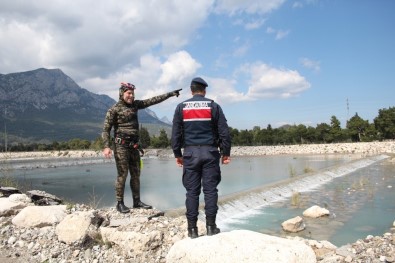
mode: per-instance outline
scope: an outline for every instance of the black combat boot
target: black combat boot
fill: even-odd
[[[150,205],[148,205],[144,203],[139,199],[134,199],[134,200],[133,204],[134,202],[133,208],[139,208],[148,209],[152,209],[152,206]]]
[[[193,239],[198,237],[198,233],[197,222],[196,220],[188,220],[188,237],[192,238]]]
[[[216,217],[206,217],[206,224],[207,236],[211,236],[220,233],[220,229],[218,228],[217,227],[215,221],[216,223]]]
[[[118,201],[117,205],[116,206],[117,211],[121,213],[129,213],[130,211],[130,209],[126,206],[125,206],[123,201]]]

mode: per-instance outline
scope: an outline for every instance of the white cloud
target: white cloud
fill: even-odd
[[[196,1],[192,3],[180,0],[147,2],[135,0],[106,1],[102,0],[68,1],[64,0],[52,1],[23,1],[5,0],[0,2],[0,34],[2,38],[0,45],[0,73],[7,73],[34,69],[39,67],[60,68],[71,75],[78,83],[89,77],[105,78],[124,70],[128,65],[137,64],[141,56],[155,49],[163,54],[175,52],[188,42],[190,35],[205,21],[214,0]]]
[[[257,1],[253,0],[204,0],[192,2],[182,0],[160,1],[121,0],[115,1],[98,0],[70,1],[63,0],[53,1],[25,1],[5,0],[0,2],[0,34],[2,38],[0,45],[0,73],[8,73],[35,69],[40,67],[61,69],[82,87],[98,94],[105,94],[117,100],[120,81],[126,81],[135,84],[137,97],[142,99],[161,94],[179,88],[184,88],[178,101],[190,96],[189,83],[200,68],[205,69],[191,54],[184,50],[184,46],[189,43],[198,29],[203,26],[212,11],[230,14],[246,14],[250,16],[247,21],[244,16],[236,20],[248,30],[259,28],[266,22],[262,15],[267,14],[279,8],[286,0]],[[248,65],[247,76],[250,80],[248,92],[241,92],[235,87],[241,83],[235,78],[224,78],[206,77],[210,87],[208,95],[217,101],[227,103],[247,101],[271,97],[288,97],[295,96],[311,85],[295,71],[275,69],[259,63]],[[243,43],[237,43],[225,58],[242,58],[252,46],[246,39]],[[281,30],[267,29],[279,39],[284,37],[290,32]],[[174,106],[175,100],[165,106],[157,106],[162,107]],[[222,67],[228,67],[228,63],[224,60]]]
[[[207,81],[208,85],[207,92],[207,97],[221,104],[225,104],[238,103],[251,100],[251,99],[241,92],[238,92],[235,87],[236,85],[236,80],[232,79],[214,78],[203,78]]]
[[[263,1],[249,0],[218,0],[216,3],[216,12],[223,13],[228,13],[232,15],[239,13],[256,14],[266,14],[280,7],[286,0],[267,0]]]
[[[305,67],[309,69],[311,69],[316,72],[320,71],[320,63],[319,61],[315,61],[307,58],[301,58],[300,61],[301,64]]]
[[[299,1],[295,1],[292,6],[294,8],[302,8],[303,7],[303,3]]]
[[[248,22],[245,24],[245,28],[248,30],[252,30],[260,28],[265,22],[265,19],[257,19],[259,20],[254,20],[250,22]]]
[[[225,79],[223,78],[203,78],[208,82],[209,86],[207,90],[207,97],[208,97],[222,104],[242,103],[242,102],[276,98],[285,99],[298,96],[311,87],[309,82],[295,70],[273,68],[266,64],[258,62],[254,64],[246,64],[235,71],[235,76],[243,74],[247,80],[248,91],[245,93],[238,91],[237,86],[243,85],[234,78]]]
[[[295,1],[292,5],[293,8],[302,8],[306,5],[309,5],[317,3],[320,0],[304,0],[302,1]]]
[[[283,98],[288,98],[297,96],[311,87],[309,82],[295,70],[283,69],[274,68],[262,63],[256,63],[254,64],[249,64],[244,66],[243,71],[250,74],[249,87],[247,97],[251,99]]]
[[[285,38],[290,32],[289,30],[283,31],[285,30],[277,30],[271,27],[268,27],[266,31],[266,32],[270,34],[274,34],[275,35],[275,39],[278,40]]]
[[[245,43],[241,45],[236,48],[233,52],[233,56],[236,57],[241,57],[246,54],[250,47],[249,43]]]
[[[118,90],[120,82],[130,82],[136,85],[136,91],[139,99],[143,99],[165,93],[175,89],[184,88],[188,85],[190,80],[194,75],[200,66],[200,64],[196,61],[185,51],[181,51],[170,55],[167,60],[162,62],[160,58],[149,54],[142,56],[138,64],[132,67],[126,68],[122,71],[113,74],[104,79],[96,77],[85,80],[82,84],[90,90],[100,94],[108,94],[114,99],[118,100]]]
[[[158,85],[163,85],[167,86],[172,83],[181,83],[185,78],[193,75],[201,65],[197,62],[185,51],[180,51],[170,55],[167,61],[161,65],[162,73],[158,81]]]

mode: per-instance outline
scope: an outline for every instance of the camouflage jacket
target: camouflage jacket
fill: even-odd
[[[131,104],[127,104],[121,99],[108,110],[105,117],[103,130],[102,131],[102,138],[104,143],[104,147],[110,147],[111,133],[112,128],[114,132],[114,137],[118,136],[131,139],[138,141],[139,135],[138,110],[146,108],[164,101],[175,94],[171,92],[165,94],[153,97],[149,99],[143,100],[136,100]]]

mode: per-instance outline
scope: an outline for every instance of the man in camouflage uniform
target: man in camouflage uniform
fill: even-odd
[[[104,147],[103,154],[105,158],[111,158],[112,152],[110,147],[111,129],[114,131],[114,143],[115,141],[114,154],[118,174],[115,184],[116,196],[117,202],[116,209],[122,213],[127,213],[131,210],[124,204],[124,192],[126,179],[129,171],[131,176],[130,181],[130,186],[132,191],[133,203],[133,208],[141,208],[150,209],[153,207],[144,203],[140,199],[140,170],[139,133],[138,110],[157,104],[173,96],[179,96],[180,89],[144,100],[135,100],[134,95],[135,85],[128,83],[122,83],[119,92],[119,101],[108,110],[105,118],[102,136],[104,143]]]

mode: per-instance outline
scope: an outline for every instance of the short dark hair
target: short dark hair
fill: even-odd
[[[200,92],[204,92],[206,88],[206,86],[196,83],[191,84],[191,88],[190,86],[192,92],[195,93]]]
[[[195,77],[197,78],[192,79],[190,87],[191,87],[191,91],[194,93],[199,92],[204,92],[206,88],[208,85],[206,81],[199,77]]]

